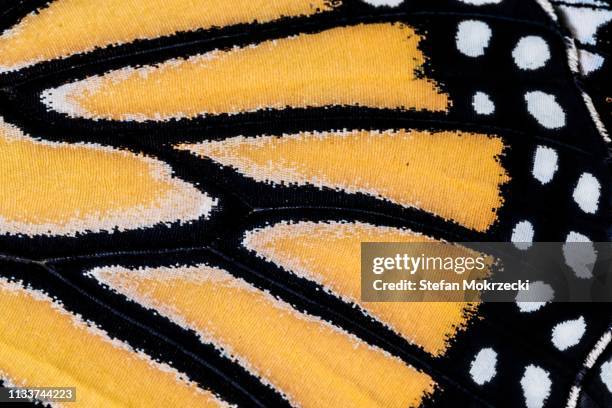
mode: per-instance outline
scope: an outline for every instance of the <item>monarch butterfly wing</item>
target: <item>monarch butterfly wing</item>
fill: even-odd
[[[593,305],[363,303],[358,293],[359,243],[365,241],[606,241],[609,188],[605,128],[581,87],[569,32],[560,29],[556,12],[548,2],[525,1],[371,2],[348,1],[234,2],[231,7],[213,0],[194,1],[190,8],[173,1],[83,3],[57,0],[41,5],[17,4],[3,14],[5,30],[0,36],[0,64],[3,100],[0,142],[3,146],[0,240],[3,250],[0,300],[15,317],[34,311],[37,319],[3,324],[0,375],[7,384],[44,385],[63,380],[77,386],[80,405],[152,405],[151,399],[168,405],[313,406],[551,406],[605,400],[610,315]],[[145,382],[161,391],[152,395]]]

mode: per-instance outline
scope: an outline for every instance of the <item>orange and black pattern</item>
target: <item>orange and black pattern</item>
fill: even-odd
[[[0,2],[0,311],[0,381],[3,386],[75,386],[78,393],[74,407],[184,407],[207,406],[270,407],[612,407],[612,314],[606,304],[373,303],[360,300],[360,243],[434,241],[591,242],[609,241],[610,211],[609,127],[610,26],[612,6],[604,0],[362,0],[36,0]]]

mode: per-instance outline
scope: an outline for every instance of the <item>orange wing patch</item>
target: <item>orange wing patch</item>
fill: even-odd
[[[360,302],[360,272],[361,268],[360,249],[361,242],[425,242],[433,240],[423,235],[406,230],[360,223],[325,223],[301,222],[294,224],[281,223],[247,233],[243,243],[245,247],[254,251],[259,256],[299,276],[318,282],[332,292],[350,302],[357,304],[365,311],[385,324],[408,340],[414,343],[433,355],[441,355],[446,351],[448,341],[466,324],[470,314],[475,310],[475,305],[456,302],[441,302],[437,303],[419,302]]]
[[[417,77],[417,71],[426,61],[418,46],[421,37],[411,28],[403,24],[386,23],[335,28],[314,34],[302,34],[294,37],[278,39],[228,51],[215,51],[185,59],[170,60],[157,66],[123,69],[60,86],[43,92],[42,99],[51,109],[76,117],[118,120],[163,120],[229,113],[249,112],[264,109],[284,109],[288,107],[318,107],[332,105],[362,106],[380,108],[446,111],[449,104],[448,96],[439,90],[434,80]]]
[[[431,378],[384,352],[323,321],[296,311],[289,305],[217,268],[202,265],[197,267],[167,268],[150,268],[135,270],[113,267],[95,269],[90,273],[103,283],[144,305],[153,308],[200,333],[204,341],[211,342],[276,388],[299,407],[414,407],[419,405],[424,395],[433,392],[434,383]]]
[[[92,327],[66,311],[45,295],[0,278],[0,308],[7,318],[0,319],[0,378],[16,386],[34,387],[67,386],[76,387],[76,401],[66,405],[77,407],[145,407],[160,406],[173,407],[184,406],[218,407],[227,405],[209,392],[200,389],[183,375],[169,366],[155,362],[147,356],[132,349],[126,344],[110,338],[102,331]]]
[[[157,160],[129,152],[91,144],[72,144],[37,141],[25,135],[17,128],[0,120],[0,146],[3,158],[0,162],[0,233],[35,235],[73,235],[77,232],[123,230],[152,226],[156,224],[179,221],[189,221],[208,216],[217,201],[182,180],[173,177],[169,166]]]
[[[248,177],[258,181],[279,184],[313,185],[332,188],[352,193],[361,192],[408,207],[416,207],[479,231],[484,231],[494,223],[497,211],[503,203],[499,187],[510,179],[498,159],[504,148],[501,138],[462,132],[435,132],[406,130],[380,132],[366,131],[332,132],[313,133],[307,132],[279,137],[263,136],[251,138],[237,137],[224,140],[177,146],[177,148],[190,151],[201,157],[208,157],[222,165],[231,167]]]
[[[26,16],[16,25],[0,35],[0,72],[16,70],[42,61],[68,57],[70,55],[92,51],[96,48],[128,43],[140,39],[151,39],[181,32],[247,23],[272,21],[287,16],[307,16],[331,10],[342,2],[330,2],[323,0],[233,0],[230,8],[225,0],[140,0],[136,1],[108,0],[101,2],[77,0],[55,0],[48,5]]]

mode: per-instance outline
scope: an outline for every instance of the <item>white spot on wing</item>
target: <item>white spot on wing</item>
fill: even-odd
[[[558,103],[555,96],[539,91],[533,91],[525,94],[525,99],[529,113],[544,127],[550,129],[557,129],[566,125],[566,116],[564,111]]]
[[[595,45],[597,41],[597,37],[598,31],[601,27],[612,19],[612,10],[602,9],[597,9],[586,7],[559,6],[559,8],[564,15],[573,33],[579,41],[585,44]]]
[[[557,324],[552,331],[552,342],[557,349],[563,351],[578,344],[586,331],[586,324],[583,316],[574,320],[570,320]]]
[[[537,311],[554,298],[554,291],[550,285],[541,281],[535,281],[530,283],[528,291],[519,291],[516,296],[515,300],[520,311],[525,313],[529,313]]]
[[[534,234],[534,229],[532,224],[528,221],[519,221],[515,226],[512,233],[511,240],[518,249],[525,250],[531,247],[532,245]]]
[[[465,55],[472,57],[482,56],[489,43],[492,33],[490,27],[483,21],[469,20],[459,23],[456,35],[456,44],[459,51]]]
[[[545,40],[538,36],[525,36],[519,40],[512,53],[515,64],[520,68],[526,70],[534,70],[543,67],[550,58],[550,52],[549,47]]]
[[[484,115],[489,115],[495,112],[495,105],[491,100],[488,94],[479,91],[474,94],[472,104],[476,113]]]
[[[539,408],[543,407],[546,400],[550,394],[552,384],[548,372],[541,368],[534,365],[529,365],[525,370],[525,372],[520,382],[522,387],[526,406],[528,408]]]
[[[591,240],[584,235],[573,231],[571,231],[568,235],[562,249],[566,264],[572,269],[577,277],[587,279],[593,277],[592,270],[597,258],[597,254]]]
[[[573,193],[573,198],[574,200],[584,212],[593,214],[597,211],[601,192],[601,186],[599,182],[592,174],[585,172],[580,177]]]
[[[534,178],[541,182],[543,185],[551,181],[555,173],[558,169],[558,153],[552,148],[544,146],[538,146],[535,154],[532,172]]]
[[[612,393],[612,360],[610,360],[602,364],[600,371],[600,377],[602,381],[610,392]]]
[[[580,49],[579,52],[579,56],[580,64],[583,75],[588,75],[593,72],[598,70],[602,67],[605,60],[604,57],[598,54],[592,53],[586,50]]]
[[[492,348],[483,348],[475,357],[471,364],[470,370],[470,374],[475,383],[479,385],[483,385],[491,380],[496,375],[497,354]]]

